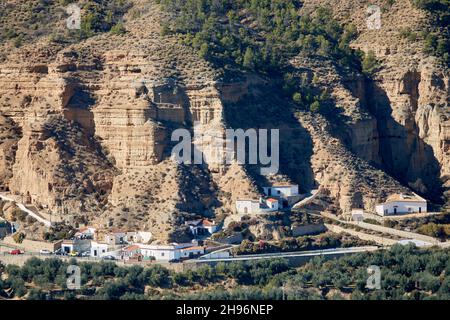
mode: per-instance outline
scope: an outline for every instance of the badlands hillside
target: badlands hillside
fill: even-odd
[[[188,216],[207,216],[222,219],[233,213],[236,198],[256,198],[265,185],[281,181],[296,182],[304,194],[319,188],[322,209],[338,215],[348,214],[353,207],[363,207],[369,211],[391,194],[416,192],[436,206],[445,206],[450,200],[450,113],[448,107],[450,93],[449,56],[449,3],[445,0],[335,0],[271,1],[79,0],[0,0],[0,191],[30,200],[42,211],[51,211],[53,218],[71,224],[88,223],[100,226],[147,230],[160,240],[182,239],[185,234],[182,223]],[[272,176],[262,176],[254,166],[208,163],[204,166],[179,164],[170,159],[172,131],[178,128],[192,129],[198,121],[207,138],[210,132],[223,133],[226,128],[280,128],[280,172]],[[81,6],[81,29],[68,29],[66,8],[71,2]],[[368,4],[381,7],[381,28],[368,28]],[[200,149],[210,142],[205,139],[194,143]]]

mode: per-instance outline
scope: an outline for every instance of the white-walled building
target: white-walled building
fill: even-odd
[[[126,243],[127,232],[123,231],[113,231],[105,235],[104,240],[107,244],[111,245],[115,245],[124,244]]]
[[[119,255],[120,259],[125,260],[136,259],[141,260],[142,258],[141,249],[139,245],[135,244],[133,244],[121,249],[120,248]]]
[[[153,244],[149,245],[145,245],[139,244],[140,252],[145,259],[152,258],[159,261],[166,261],[179,260],[185,258],[191,258],[200,255],[204,253],[204,247],[200,247],[195,245],[191,243],[179,244],[174,243],[174,244],[165,245]]]
[[[264,193],[266,196],[271,197],[278,197],[287,199],[289,197],[295,196],[299,195],[299,189],[298,185],[288,185],[290,184],[283,185],[279,184],[281,185],[276,185],[269,187],[263,187]]]
[[[126,243],[148,243],[152,238],[152,234],[151,232],[137,231],[133,231],[131,232],[127,232],[123,240]]]
[[[90,250],[91,244],[91,240],[81,239],[74,239],[72,240],[63,240],[61,243],[61,250],[63,254],[78,253],[89,252]]]
[[[209,234],[213,234],[219,231],[220,227],[216,222],[211,220],[205,219],[197,219],[199,220],[194,220],[185,222],[186,225],[190,227],[191,233],[195,236]]]
[[[260,212],[260,203],[258,200],[244,199],[240,199],[236,201],[236,210],[238,214],[251,214]]]
[[[100,258],[106,255],[107,255],[110,246],[106,243],[97,242],[95,241],[91,241],[90,254],[91,257],[95,257]]]
[[[265,202],[265,206],[267,207],[262,207],[263,210],[268,209],[266,210],[274,211],[279,210],[279,201],[277,199],[271,198],[269,198],[264,200],[263,205]]]
[[[416,194],[410,195],[400,194],[396,194],[389,197],[385,203],[376,206],[376,213],[381,216],[384,216],[400,214],[421,213],[427,213],[427,201],[421,197]]]
[[[191,247],[180,249],[180,257],[183,258],[192,258],[197,257],[205,253],[205,248],[201,246],[195,246]]]
[[[63,240],[62,244],[61,245],[61,249],[63,253],[68,254],[76,251],[75,248],[75,242],[72,240]]]
[[[362,222],[364,219],[364,210],[362,209],[352,209],[351,216],[352,214],[352,220],[356,222]]]
[[[260,200],[242,199],[236,201],[236,212],[239,214],[251,214],[266,213],[275,211],[279,210],[279,200],[272,198],[265,199],[260,197]]]
[[[136,236],[136,240],[135,242],[143,243],[147,243],[151,240],[153,236],[151,232],[142,231],[138,231]]]
[[[75,237],[82,239],[94,239],[96,235],[96,228],[87,226],[85,227],[83,227],[79,228],[75,235]]]

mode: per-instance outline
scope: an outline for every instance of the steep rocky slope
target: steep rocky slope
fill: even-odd
[[[320,186],[331,200],[329,208],[338,213],[348,213],[355,206],[371,210],[391,193],[415,191],[436,202],[440,202],[442,193],[449,187],[448,121],[449,73],[435,58],[423,53],[420,40],[412,43],[400,37],[399,32],[404,25],[419,31],[427,24],[426,13],[413,7],[408,0],[398,0],[383,13],[381,30],[366,30],[366,1],[329,1],[337,20],[356,25],[359,33],[352,45],[365,51],[373,50],[382,65],[371,81],[356,73],[348,73],[338,64],[300,55],[290,62],[297,76],[314,80],[316,87],[327,89],[336,109],[333,118],[298,110],[278,92],[270,78],[249,73],[235,81],[179,41],[176,35],[163,35],[161,24],[166,17],[155,1],[136,0],[124,18],[125,34],[102,33],[89,38],[70,41],[54,41],[46,33],[15,48],[8,40],[1,45],[4,61],[0,65],[0,189],[27,196],[36,204],[69,222],[88,221],[102,227],[119,227],[148,230],[161,240],[184,239],[183,219],[196,214],[221,217],[232,213],[236,198],[256,197],[266,183],[282,180],[297,182],[304,193]],[[191,132],[198,122],[201,133],[222,135],[226,128],[280,128],[280,174],[270,177],[260,176],[258,167],[209,163],[205,166],[180,165],[170,159],[171,135],[175,128],[188,128]],[[318,0],[305,0],[301,13],[311,11],[325,3]],[[210,139],[195,141],[196,149],[207,148]],[[55,23],[54,28],[64,28],[64,23]]]
[[[15,160],[15,153],[17,149],[17,144],[20,137],[18,128],[14,126],[12,120],[0,114],[0,187],[4,192],[8,185],[9,185],[9,181],[12,176],[12,166]]]
[[[232,168],[232,176],[241,175],[240,181],[230,186],[227,179],[200,168],[181,166],[170,160],[171,133],[174,128],[183,127],[192,128],[192,123],[197,122],[222,131],[222,103],[215,83],[219,74],[191,50],[178,44],[176,39],[160,36],[159,17],[161,13],[154,3],[141,2],[135,5],[142,10],[137,20],[128,20],[127,34],[123,36],[101,35],[67,46],[52,43],[46,38],[13,50],[0,67],[0,94],[2,121],[20,128],[23,134],[19,142],[17,137],[5,135],[2,149],[17,143],[15,162],[10,154],[2,157],[2,187],[14,193],[30,196],[32,202],[47,207],[65,220],[94,220],[101,226],[144,228],[154,232],[156,237],[167,239],[176,226],[176,214],[183,211],[202,214],[205,210],[213,210],[220,203],[214,180],[228,191],[224,201],[234,193],[242,195],[254,189],[240,166]],[[232,205],[229,201],[228,212]]]
[[[353,46],[366,52],[373,51],[382,66],[375,75],[374,80],[364,84],[363,91],[357,90],[351,95],[370,112],[368,122],[350,117],[350,146],[355,153],[367,160],[380,164],[390,174],[409,187],[435,201],[443,202],[442,194],[447,198],[448,178],[448,139],[446,131],[448,127],[448,109],[450,86],[448,68],[440,63],[437,58],[424,53],[424,39],[419,38],[414,41],[401,36],[402,30],[408,28],[413,32],[426,31],[431,20],[425,11],[417,9],[410,0],[399,0],[390,3],[386,1],[376,1],[372,2],[381,8],[381,28],[372,30],[367,27],[367,3],[363,1],[331,1],[330,6],[338,19],[344,23],[352,23],[358,27],[359,37],[354,41]],[[305,1],[304,11],[313,10],[322,1]],[[351,87],[361,87],[357,80],[350,80]]]

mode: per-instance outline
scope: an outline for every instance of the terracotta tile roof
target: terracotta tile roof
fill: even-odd
[[[129,246],[123,249],[123,251],[134,251],[139,249],[141,248],[137,245],[133,245]]]
[[[81,227],[83,228],[79,228],[77,231],[77,232],[81,233],[85,232],[90,230],[88,229],[94,229],[95,231],[95,228],[91,227]]]
[[[204,219],[202,222],[203,225],[206,226],[214,226],[217,224],[213,221],[211,221],[207,219]]]

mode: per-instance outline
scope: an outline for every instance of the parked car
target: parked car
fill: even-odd
[[[115,260],[117,259],[113,256],[109,255],[107,256],[103,256],[102,259],[105,260]]]
[[[75,251],[72,251],[67,255],[73,257],[78,257],[79,255],[79,253]]]
[[[13,251],[12,249],[9,253],[9,254],[14,255],[19,255],[24,253],[22,251],[18,249],[14,249]]]
[[[90,256],[90,252],[88,251],[83,252],[81,253],[81,257],[89,257]]]
[[[180,259],[172,259],[168,261],[170,262],[168,263],[179,263],[183,261]]]
[[[41,251],[40,249],[40,255],[51,255],[54,253],[52,252],[51,251],[46,249],[42,249]]]

